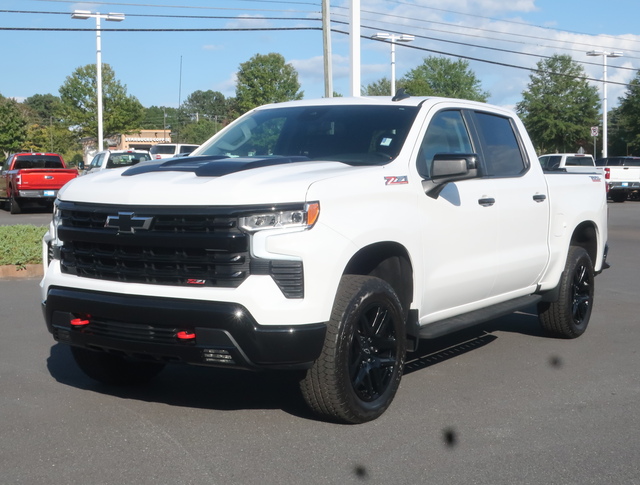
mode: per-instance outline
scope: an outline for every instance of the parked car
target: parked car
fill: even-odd
[[[596,159],[596,166],[603,168],[607,185],[608,197],[615,202],[621,203],[628,199],[638,200],[640,197],[640,157],[621,156]]]
[[[28,202],[37,202],[42,205],[52,205],[60,188],[72,179],[78,177],[78,171],[67,167],[62,157],[55,153],[22,153],[10,154],[2,167],[0,174],[0,201],[5,200],[11,214],[20,214],[23,203]]]
[[[194,151],[200,145],[190,144],[168,143],[170,144],[158,144],[151,147],[149,151],[152,156],[152,158],[157,159],[172,158],[178,155],[183,154],[188,154]]]
[[[544,171],[557,171],[580,172],[591,172],[596,171],[595,163],[592,155],[588,154],[564,153],[557,153],[555,154],[546,154],[539,157],[540,163]]]
[[[91,173],[106,169],[129,167],[141,162],[151,160],[151,156],[149,152],[145,150],[106,150],[97,153],[92,160],[92,161],[85,169],[83,174]]]

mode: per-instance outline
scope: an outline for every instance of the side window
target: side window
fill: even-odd
[[[90,165],[90,168],[95,168],[100,166],[104,154],[97,154],[93,159]]]
[[[464,121],[461,112],[456,110],[440,111],[432,119],[422,141],[418,156],[417,165],[418,172],[425,178],[429,179],[434,156],[439,153],[445,153],[450,154],[455,153],[466,154],[473,153],[472,147],[468,132]]]
[[[520,147],[509,118],[481,112],[475,112],[475,118],[478,131],[483,144],[483,153],[488,175],[493,176],[514,176],[523,172],[526,168],[526,164],[521,151]]]

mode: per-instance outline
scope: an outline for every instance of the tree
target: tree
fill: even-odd
[[[91,64],[76,69],[72,75],[67,77],[64,83],[59,90],[63,107],[62,114],[68,125],[76,127],[80,137],[97,137],[97,131],[96,64]],[[133,96],[127,95],[126,87],[116,80],[114,70],[107,64],[102,64],[103,104],[103,130],[105,138],[118,134],[125,133],[139,128],[144,114],[144,109],[140,102]]]
[[[58,121],[62,114],[62,103],[60,97],[50,94],[36,94],[27,98],[23,101],[23,105],[29,108],[35,117],[36,117],[34,121],[41,124],[50,123],[52,119]]]
[[[636,155],[640,154],[640,70],[636,72],[636,77],[630,82],[624,95],[619,98],[620,103],[617,109],[612,110],[613,114],[611,117],[612,144],[615,148],[615,153],[620,154],[632,154]]]
[[[196,122],[189,123],[183,126],[180,131],[180,139],[188,143],[201,144],[207,140],[223,127],[224,125],[214,120],[203,119]]]
[[[406,92],[415,96],[439,96],[480,101],[484,102],[488,99],[489,93],[481,90],[481,84],[475,74],[469,67],[469,62],[462,59],[455,61],[442,57],[431,56],[424,59],[422,64],[411,70],[402,78],[398,82],[398,87],[405,88]]]
[[[13,99],[5,98],[0,95],[0,150],[4,151],[5,157],[12,152],[21,151],[26,140],[27,134],[27,127],[28,123],[23,114],[17,102]]]
[[[194,121],[201,119],[207,119],[213,121],[217,120],[221,121],[228,116],[228,103],[224,95],[220,92],[209,90],[205,91],[197,90],[190,94],[184,102],[181,108],[185,113],[189,114]]]
[[[368,96],[387,96],[391,95],[391,82],[388,78],[384,77],[379,80],[369,84],[363,88],[363,95]]]
[[[297,72],[291,64],[286,64],[283,56],[276,53],[272,53],[265,55],[256,54],[248,61],[241,64],[237,74],[236,89],[236,108],[241,114],[263,104],[302,99],[304,93],[300,89]]]
[[[556,55],[538,62],[536,71],[531,74],[527,89],[523,93],[523,100],[517,104],[516,109],[527,128],[537,150],[541,153],[564,152],[572,152],[583,146],[588,150],[590,142],[590,127],[598,124],[599,97],[597,88],[588,84],[583,68],[568,55]]]

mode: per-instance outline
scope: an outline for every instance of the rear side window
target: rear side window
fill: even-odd
[[[640,166],[640,159],[626,159],[624,163],[625,166]]]
[[[518,175],[524,172],[526,165],[519,143],[509,118],[487,113],[475,112],[476,125],[482,142],[484,158],[487,170],[489,176],[505,177]]]

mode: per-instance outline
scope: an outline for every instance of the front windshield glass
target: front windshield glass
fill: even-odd
[[[259,110],[235,123],[203,145],[198,154],[234,157],[263,157],[277,156],[282,157],[301,156],[313,160],[325,160],[367,165],[387,163],[397,157],[418,110],[418,107],[392,106],[304,106]]]

